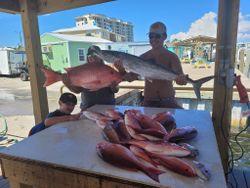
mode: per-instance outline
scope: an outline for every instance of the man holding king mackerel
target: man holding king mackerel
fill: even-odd
[[[183,73],[180,60],[179,60],[178,56],[164,47],[164,42],[167,37],[167,33],[166,26],[161,22],[154,22],[150,27],[149,35],[149,39],[152,49],[141,55],[141,58],[161,65],[179,74],[176,78],[175,82],[180,85],[187,85],[186,77]],[[145,80],[144,98],[143,103],[144,106],[156,107],[177,108],[182,108],[177,102],[175,98],[175,91],[173,85],[173,81],[169,80]]]

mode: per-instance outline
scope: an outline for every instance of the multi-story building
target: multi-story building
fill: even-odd
[[[115,42],[124,42],[126,41],[126,37],[122,35],[115,33],[99,27],[92,25],[85,25],[81,27],[66,28],[62,29],[60,29],[52,32],[54,33],[70,35],[88,36],[90,36],[104,39]]]
[[[121,41],[133,42],[134,41],[133,32],[133,27],[132,23],[123,21],[118,19],[106,17],[105,15],[97,14],[88,14],[82,16],[76,17],[76,27],[79,28],[83,28],[87,26],[95,26],[103,29],[110,32],[110,33],[114,33],[119,35],[121,36],[125,36],[124,40]],[[111,39],[110,39],[110,40],[114,41]]]

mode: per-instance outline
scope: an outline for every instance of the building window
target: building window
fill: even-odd
[[[80,63],[81,61],[81,63],[85,61],[85,49],[81,49],[83,48],[79,49],[78,50],[78,59]]]

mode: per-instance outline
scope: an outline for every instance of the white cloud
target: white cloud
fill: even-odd
[[[216,37],[217,27],[217,16],[214,12],[211,12],[204,14],[201,18],[193,22],[187,32],[181,32],[171,35],[170,38],[171,41],[175,39],[181,40],[189,38],[194,36],[201,35]],[[250,14],[245,14],[244,16],[241,12],[239,15],[238,35],[238,42],[250,41]]]
[[[174,40],[175,38],[179,40],[187,39],[188,38],[199,35],[203,35],[207,36],[216,37],[217,24],[216,23],[216,15],[214,12],[210,12],[205,14],[203,14],[205,15],[201,18],[193,22],[190,27],[188,32],[180,32],[176,34],[174,34],[170,36],[170,40]]]
[[[250,16],[249,14],[245,15],[244,16],[241,12],[239,15],[238,35],[238,40],[239,42],[250,41]]]
[[[186,39],[187,37],[188,39],[188,34],[183,32],[179,32],[179,33],[171,35],[170,38],[171,41],[175,39],[182,40]]]

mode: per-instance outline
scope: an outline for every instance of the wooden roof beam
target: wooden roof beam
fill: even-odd
[[[85,6],[98,4],[108,2],[113,0],[37,0],[38,8],[38,12],[36,12],[40,15],[46,14],[54,12],[66,10],[75,8],[79,8]]]
[[[20,13],[20,7],[19,0],[1,0],[0,3],[0,12],[12,13],[13,14]]]

